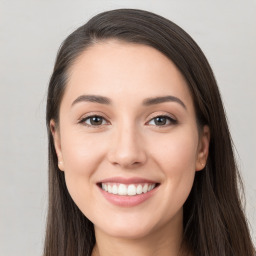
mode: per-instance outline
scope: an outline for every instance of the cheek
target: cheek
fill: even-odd
[[[179,141],[180,142],[176,144],[174,143],[165,148],[167,149],[162,153],[161,157],[163,168],[168,176],[178,176],[191,171],[195,171],[196,155],[196,150],[194,146],[186,142],[182,143]]]
[[[166,193],[170,195],[169,197],[170,203],[175,204],[181,208],[189,194],[193,184],[195,173],[196,163],[197,149],[198,143],[196,133],[192,130],[186,130],[188,131],[178,132],[160,140],[158,139],[158,146],[155,146],[152,155],[155,161],[160,168],[158,168],[162,171],[164,178]]]
[[[91,193],[93,186],[95,186],[94,174],[102,160],[103,155],[102,151],[103,149],[100,143],[103,139],[98,136],[85,136],[84,132],[76,131],[63,130],[62,135],[62,144],[61,142],[64,167],[65,179],[68,190],[71,196],[79,208],[83,210],[85,202],[88,204],[92,196]]]
[[[154,151],[151,155],[155,155],[156,160],[162,166],[166,173],[171,175],[176,174],[178,175],[191,170],[195,171],[196,163],[198,142],[197,135],[193,130],[189,129],[182,130],[178,130],[177,132],[167,136],[160,139],[157,139],[158,143],[153,147]]]
[[[63,132],[62,141],[62,150],[64,165],[65,172],[71,172],[78,175],[82,175],[86,174],[89,176],[91,175],[97,166],[96,166],[102,158],[102,152],[101,154],[102,149],[101,145],[102,145],[103,138],[100,136],[92,134],[93,135],[87,135],[82,131],[67,131],[69,130]]]

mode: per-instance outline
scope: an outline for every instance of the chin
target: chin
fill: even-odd
[[[145,237],[152,232],[151,231],[151,230],[144,228],[139,227],[135,228],[133,227],[128,227],[126,228],[115,228],[111,230],[105,231],[110,236],[122,239],[140,239]]]
[[[99,231],[105,233],[105,235],[117,238],[126,239],[140,239],[147,236],[153,232],[154,226],[152,221],[147,223],[143,223],[140,221],[135,221],[131,223],[131,221],[124,220],[122,221],[112,221],[107,225],[98,226],[98,228],[95,224],[95,232]]]

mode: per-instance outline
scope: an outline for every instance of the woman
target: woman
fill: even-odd
[[[239,255],[251,256],[255,254],[239,197],[238,182],[241,183],[233,153],[231,140],[219,92],[211,69],[201,50],[186,32],[170,21],[155,14],[139,10],[121,9],[99,14],[74,32],[65,40],[59,52],[49,86],[47,105],[47,123],[49,138],[49,206],[44,256],[127,255],[222,255],[229,256]]]

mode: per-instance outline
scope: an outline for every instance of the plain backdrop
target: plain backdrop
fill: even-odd
[[[159,0],[155,1],[123,0],[101,1],[75,0],[71,1],[63,0],[0,0],[0,173],[0,256],[36,256],[42,255],[47,204],[47,140],[45,122],[45,106],[47,86],[58,48],[64,38],[76,28],[86,22],[89,18],[102,11],[120,8],[138,8],[152,11],[172,20],[186,30],[200,46],[206,55],[213,69],[221,91],[227,114],[231,131],[236,148],[236,153],[246,189],[246,212],[251,225],[251,232],[255,242],[256,232],[256,91],[256,2],[247,0],[232,1],[182,0]]]

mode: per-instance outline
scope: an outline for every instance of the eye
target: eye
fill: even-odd
[[[160,116],[157,116],[152,119],[148,122],[149,125],[162,126],[167,126],[172,124],[176,124],[177,122],[178,121],[168,116],[162,115],[158,115]]]
[[[89,116],[82,119],[81,119],[79,123],[85,124],[87,126],[99,126],[107,124],[107,122],[102,116],[94,115],[93,116]]]

